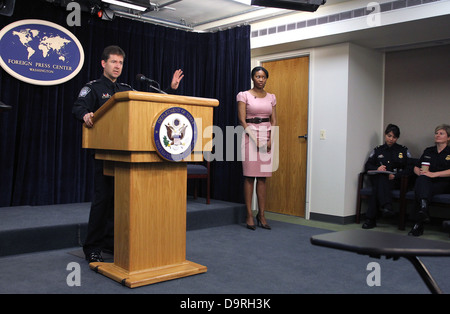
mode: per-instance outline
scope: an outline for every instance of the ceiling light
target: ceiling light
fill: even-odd
[[[142,11],[146,11],[147,9],[146,7],[132,4],[120,1],[112,0],[102,0],[102,2],[103,2],[119,6],[125,7],[136,10]]]

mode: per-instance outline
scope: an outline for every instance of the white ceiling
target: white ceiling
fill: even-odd
[[[247,23],[254,23],[275,17],[297,13],[296,11],[260,7],[242,3],[243,2],[250,3],[250,0],[121,0],[150,7],[150,11],[142,13],[112,5],[109,6],[116,11],[116,15],[192,31],[213,31]],[[369,48],[384,50],[392,50],[416,48],[421,46],[440,45],[450,43],[450,19],[447,15],[442,17],[430,18],[388,27],[380,27],[365,31],[360,31],[342,34],[289,44],[282,47],[273,47],[273,49],[283,49],[303,48],[307,46],[333,44],[345,41],[353,42]],[[319,7],[318,12],[325,7],[349,1],[345,0],[327,0],[325,5]],[[83,0],[92,2],[94,0]]]

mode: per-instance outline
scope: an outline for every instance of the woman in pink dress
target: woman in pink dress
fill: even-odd
[[[252,70],[251,75],[254,87],[250,90],[241,92],[237,95],[238,113],[239,122],[244,129],[241,147],[244,182],[244,194],[247,213],[246,223],[248,228],[252,230],[256,229],[253,219],[251,206],[255,177],[256,179],[256,189],[259,211],[257,217],[258,225],[266,229],[272,229],[267,223],[264,215],[266,195],[266,177],[272,176],[272,127],[276,125],[276,95],[268,93],[264,89],[268,76],[268,72],[265,68],[258,66]]]

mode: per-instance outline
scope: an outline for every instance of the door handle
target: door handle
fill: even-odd
[[[302,136],[298,136],[298,138],[302,138],[307,139],[308,138],[308,134],[306,134]]]

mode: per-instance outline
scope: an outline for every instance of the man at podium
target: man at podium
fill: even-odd
[[[112,251],[114,246],[114,178],[103,175],[103,161],[94,159],[94,194],[91,206],[86,239],[83,248],[86,259],[89,262],[103,262],[101,251]],[[128,91],[134,90],[131,85],[116,82],[122,72],[125,57],[125,53],[119,46],[109,46],[104,49],[101,60],[101,64],[103,68],[103,74],[99,79],[89,82],[82,88],[74,105],[72,111],[75,118],[82,122],[89,128],[94,127],[94,112],[98,109],[117,92]],[[178,87],[181,80],[184,76],[182,70],[175,70],[172,81],[168,92],[174,92]]]

